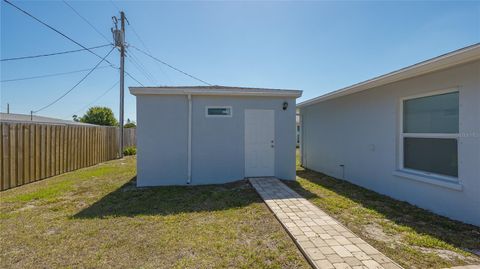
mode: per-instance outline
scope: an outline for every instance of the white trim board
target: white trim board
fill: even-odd
[[[224,86],[213,86],[209,87],[197,86],[187,86],[185,87],[129,87],[130,93],[137,96],[138,95],[193,95],[216,96],[248,96],[271,97],[290,97],[297,98],[302,95],[302,91],[296,90],[269,89],[259,88],[228,87]]]

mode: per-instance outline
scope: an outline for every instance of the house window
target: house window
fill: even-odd
[[[206,116],[209,117],[231,117],[232,115],[232,107],[228,106],[214,106],[216,107],[211,106],[207,106],[206,109]]]
[[[448,178],[458,178],[458,148],[459,126],[459,91],[451,91],[440,94],[410,98],[402,100],[402,128],[400,145],[401,157],[401,168],[428,175],[435,175]]]

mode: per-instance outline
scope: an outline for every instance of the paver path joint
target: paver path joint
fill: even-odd
[[[307,259],[314,268],[330,269],[339,268],[365,268],[369,269],[396,268],[402,268],[397,264],[353,233],[319,208],[295,192],[276,178],[249,178],[250,182],[292,238]]]

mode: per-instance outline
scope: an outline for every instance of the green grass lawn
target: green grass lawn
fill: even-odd
[[[480,257],[471,253],[471,251],[480,251],[480,228],[445,218],[414,206],[385,196],[358,186],[312,171],[303,169],[299,165],[297,155],[297,182],[285,182],[291,187],[310,201],[327,212],[376,248],[406,268],[441,268],[467,264],[480,264]]]
[[[0,217],[0,268],[96,268],[100,267],[145,268],[310,268],[294,244],[249,184],[243,181],[229,184],[212,186],[166,187],[139,189],[135,187],[135,157],[128,157],[122,160],[116,160],[1,192]],[[480,264],[480,257],[468,252],[480,249],[480,228],[445,218],[403,202],[398,201],[346,182],[304,169],[297,166],[297,182],[286,182],[292,188],[337,219],[354,232],[391,258],[406,268],[439,268],[467,264]]]
[[[238,182],[225,185],[189,187],[167,187],[140,189],[134,187],[135,157],[128,157],[122,160],[117,160],[62,175],[2,192],[0,210],[0,268],[9,268],[202,268],[310,268],[292,241],[252,188],[247,182]]]

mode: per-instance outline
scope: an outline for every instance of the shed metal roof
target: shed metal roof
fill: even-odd
[[[297,106],[301,108],[307,106],[331,99],[351,94],[376,87],[382,86],[388,84],[402,80],[433,72],[480,59],[480,43],[476,43],[476,44],[445,54],[439,56],[383,75],[340,89],[300,103]]]
[[[146,87],[129,87],[130,93],[134,95],[208,95],[231,96],[255,96],[278,97],[293,97],[297,98],[301,96],[302,91],[298,90],[277,89],[259,88],[237,87],[221,86],[215,85],[213,86],[168,86]]]

